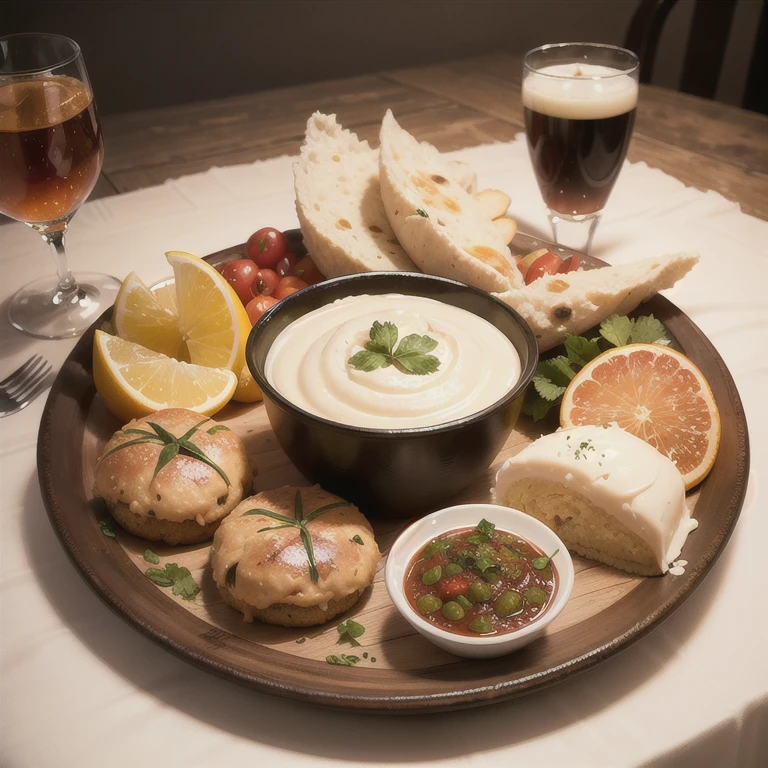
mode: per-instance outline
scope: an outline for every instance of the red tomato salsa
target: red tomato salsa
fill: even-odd
[[[404,583],[405,595],[412,608],[426,620],[447,631],[468,636],[504,634],[522,628],[543,614],[552,602],[558,586],[558,575],[550,560],[557,552],[548,556],[528,541],[510,532],[496,530],[495,525],[483,519],[476,527],[448,531],[430,542],[415,555],[408,567]]]

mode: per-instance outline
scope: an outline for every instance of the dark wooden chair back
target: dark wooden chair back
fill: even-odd
[[[680,89],[685,92],[707,98],[714,98],[727,46],[737,0],[696,0],[689,36],[686,47]],[[647,84],[651,79],[657,50],[666,19],[678,0],[642,0],[631,21],[624,46],[637,53],[641,61],[640,81]],[[752,58],[743,107],[766,112],[766,84],[765,65],[766,21],[766,4],[764,0],[761,15],[760,28]]]

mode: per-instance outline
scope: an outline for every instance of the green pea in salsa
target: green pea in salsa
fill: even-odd
[[[404,583],[405,595],[412,608],[426,620],[447,631],[466,636],[503,634],[520,629],[539,617],[551,603],[558,587],[558,576],[550,560],[557,552],[547,556],[530,542],[512,533],[496,530],[495,525],[483,519],[476,527],[449,531],[430,542],[414,557],[409,565]]]

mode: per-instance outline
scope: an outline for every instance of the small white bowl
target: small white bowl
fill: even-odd
[[[403,532],[394,543],[388,555],[385,573],[386,587],[395,606],[412,627],[436,645],[456,655],[471,658],[489,658],[501,656],[517,650],[542,635],[547,627],[563,610],[571,594],[574,582],[573,562],[566,547],[556,534],[536,519],[518,510],[493,504],[467,504],[445,508],[420,519]],[[448,632],[427,621],[410,606],[404,591],[404,582],[408,565],[419,550],[434,538],[449,531],[477,525],[483,518],[496,525],[499,530],[515,534],[529,541],[545,553],[559,551],[552,560],[559,582],[554,600],[541,615],[519,630],[492,636],[471,637]]]

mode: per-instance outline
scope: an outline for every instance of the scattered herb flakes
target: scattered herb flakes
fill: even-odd
[[[106,536],[112,538],[116,538],[116,535],[112,525],[112,521],[108,519],[103,519],[98,521],[98,523],[102,533]]]
[[[294,641],[298,644],[303,644],[308,639],[305,637],[301,637]]]
[[[207,434],[211,435],[215,435],[217,433],[221,431],[231,431],[229,427],[219,424],[214,426],[207,430]]]
[[[438,345],[437,341],[426,335],[411,334],[403,338],[397,346],[398,330],[395,324],[390,322],[380,323],[376,320],[371,327],[365,349],[358,352],[349,359],[348,363],[356,369],[366,372],[395,365],[401,372],[418,375],[425,375],[437,371],[441,361],[435,356],[430,354]]]
[[[154,564],[159,564],[160,560],[158,555],[149,549],[146,549],[143,555],[143,559],[147,562]]]
[[[347,619],[337,626],[337,630],[340,636],[338,641],[339,643],[348,642],[353,646],[360,646],[360,643],[356,639],[365,633],[365,627],[361,624],[351,619]]]
[[[373,664],[374,663],[377,661],[376,657],[371,657],[370,660]]]
[[[185,600],[193,600],[200,591],[200,588],[195,581],[188,569],[175,563],[167,563],[163,569],[157,568],[150,568],[145,571],[145,576],[156,585],[164,588],[171,587],[173,594],[181,597]]]
[[[428,213],[422,209],[418,208],[417,210],[416,208],[416,213],[420,216],[428,219],[429,217]]]
[[[364,545],[364,542],[361,537],[357,534],[350,539],[350,541],[359,545]]]
[[[532,566],[537,570],[543,570],[549,566],[550,562],[559,551],[559,547],[549,556],[545,556],[534,558],[531,561]]]
[[[337,655],[330,655],[326,657],[327,664],[346,666],[353,666],[361,660],[358,656],[342,654]]]
[[[363,659],[368,659],[369,654],[367,653],[369,652],[363,652],[362,655]]]
[[[614,315],[601,322],[599,336],[589,337],[566,334],[564,345],[566,354],[539,361],[531,386],[526,391],[522,409],[523,413],[538,421],[544,418],[553,407],[558,406],[567,386],[580,369],[610,347],[619,347],[634,343],[645,343],[667,345],[671,342],[666,336],[663,324],[652,315],[638,317],[633,320],[626,316]]]

